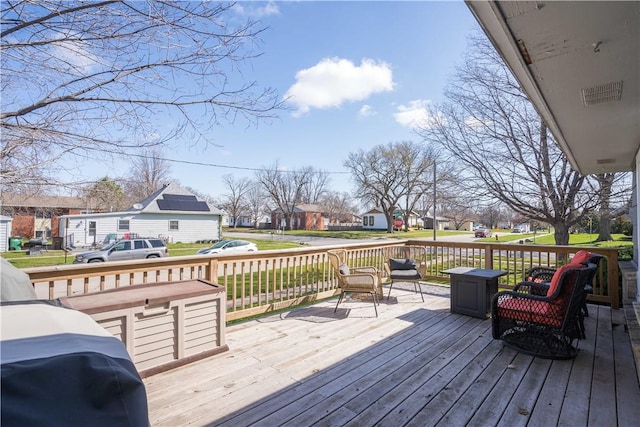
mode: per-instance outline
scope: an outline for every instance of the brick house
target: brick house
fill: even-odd
[[[4,193],[0,196],[0,214],[12,218],[12,226],[11,235],[29,238],[43,238],[58,237],[59,223],[59,217],[63,215],[82,213],[86,208],[84,199],[76,197],[56,196],[46,196],[38,195],[28,196]]]
[[[290,229],[297,230],[327,230],[326,217],[322,206],[315,204],[301,204],[295,206],[292,218],[292,226]],[[280,229],[284,228],[289,229],[286,224],[284,214],[282,210],[278,208],[271,211],[271,224],[274,229]]]

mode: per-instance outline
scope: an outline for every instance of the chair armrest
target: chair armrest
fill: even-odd
[[[359,267],[354,269],[355,274],[361,273],[374,274],[377,278],[377,280],[381,282],[382,280],[382,271],[375,267],[370,266],[367,266],[363,267]]]
[[[387,263],[386,261],[384,264],[385,276],[390,278],[391,272],[388,261]]]
[[[546,296],[547,292],[549,288],[549,283],[542,283],[530,281],[525,281],[519,283],[515,285],[513,292],[516,292],[520,294],[526,294],[542,296]]]
[[[556,268],[545,266],[535,266],[528,269],[525,273],[524,281],[531,281],[531,278],[538,277],[542,280],[551,280],[551,278],[556,271]],[[547,275],[549,279],[546,279]]]
[[[367,273],[352,273],[348,275],[342,276],[343,281],[345,285],[344,290],[361,290],[367,292],[376,292],[379,278],[378,278],[377,274]]]
[[[420,262],[417,266],[417,270],[421,277],[424,278],[426,275],[426,269],[427,267],[426,262]]]
[[[501,291],[493,295],[491,304],[492,314],[495,316],[497,313],[498,306],[501,300],[502,301],[510,299],[516,299],[524,301],[529,301],[533,303],[537,301],[540,302],[547,302],[554,305],[558,305],[558,299],[554,300],[546,296],[533,295],[525,293],[512,291]]]
[[[367,273],[374,274],[378,275],[379,271],[376,267],[368,266],[363,266],[365,267],[360,267],[354,268],[351,270],[357,273]]]

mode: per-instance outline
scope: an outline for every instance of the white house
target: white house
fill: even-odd
[[[369,230],[387,230],[387,221],[384,212],[381,208],[376,207],[362,214],[362,229]]]
[[[451,219],[444,217],[436,216],[436,223],[437,227],[436,229],[441,231],[446,230],[451,228]],[[423,220],[425,229],[433,229],[433,217],[426,216]]]
[[[376,207],[362,214],[362,229],[375,230],[387,230],[387,220],[383,209],[379,207]],[[408,217],[408,221],[409,227],[415,227],[422,224],[422,221],[413,210]],[[400,217],[404,218],[403,211],[397,208],[394,212],[394,216]]]
[[[205,240],[219,240],[221,236],[221,222],[222,212],[208,203],[200,200],[194,195],[173,182],[165,186],[147,198],[135,204],[128,211],[104,213],[68,215],[62,216],[60,220],[60,236],[64,237],[66,246],[89,246],[120,238],[137,236],[162,238],[169,242],[183,242],[187,243]]]
[[[238,218],[237,227],[245,227],[260,228],[264,229],[266,228],[270,228],[271,217],[268,215],[262,215],[258,220],[257,226],[251,217],[247,216],[241,216]],[[223,224],[233,228],[234,224],[233,219],[227,216],[226,224],[223,221]]]

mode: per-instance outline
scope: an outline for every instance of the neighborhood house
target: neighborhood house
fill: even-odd
[[[112,240],[137,236],[161,238],[168,242],[183,242],[188,243],[205,240],[216,241],[221,238],[221,211],[204,201],[199,200],[195,195],[172,182],[139,203],[134,204],[128,211],[90,214],[66,215],[61,217],[59,231],[65,242],[65,247],[99,246]]]
[[[287,227],[285,216],[283,211],[279,208],[272,210],[271,215],[271,224],[274,229],[283,229],[288,228],[294,230],[326,230],[328,221],[324,213],[324,209],[320,205],[314,204],[302,204],[294,206],[294,207],[291,219],[291,227]]]
[[[379,207],[375,207],[366,212],[362,216],[362,228],[370,230],[387,230],[387,220],[383,209]],[[406,219],[409,228],[433,228],[433,218],[428,216],[426,212],[422,214],[413,211],[405,218],[402,210],[398,208],[393,213],[394,218],[402,218],[403,224]],[[449,228],[449,221],[447,218],[437,217],[437,230],[443,230]]]

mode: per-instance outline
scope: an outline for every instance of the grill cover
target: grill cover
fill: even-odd
[[[101,426],[149,426],[146,392],[143,383],[122,342],[112,336],[87,315],[74,310],[57,306],[56,302],[44,301],[22,301],[18,302],[3,302],[0,306],[1,330],[1,415],[0,424],[4,426],[78,426],[82,425]]]

